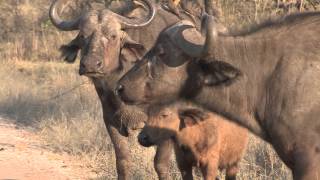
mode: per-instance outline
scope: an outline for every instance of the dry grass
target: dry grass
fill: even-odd
[[[100,105],[93,87],[88,79],[79,77],[76,72],[78,66],[61,63],[51,62],[34,62],[14,60],[1,61],[0,68],[1,83],[0,94],[0,113],[15,121],[18,125],[32,128],[42,136],[45,144],[50,149],[58,153],[68,153],[82,159],[85,165],[93,169],[99,176],[111,178],[112,179],[116,177],[115,164],[115,159],[112,145],[103,125]],[[271,148],[263,142],[252,136],[248,152],[244,160],[242,161],[240,179],[287,179],[291,176],[287,168],[284,166]],[[136,141],[137,137],[133,136],[130,141],[130,149],[134,159],[134,179],[156,179],[152,161],[154,154],[154,148],[148,149],[140,147]],[[174,179],[181,179],[174,162],[171,162],[171,174]]]
[[[113,148],[102,121],[101,108],[93,87],[87,78],[79,77],[77,72],[78,66],[57,62],[59,55],[57,50],[59,46],[69,41],[75,35],[71,33],[58,32],[50,23],[47,16],[48,0],[0,1],[0,21],[1,25],[0,34],[0,78],[0,116],[7,116],[21,126],[32,128],[43,137],[44,145],[56,152],[67,153],[83,159],[84,164],[96,171],[100,179],[116,179],[115,160]],[[258,139],[252,136],[250,142],[246,156],[241,164],[240,179],[289,179],[291,176],[289,171],[279,159],[270,146]],[[297,10],[294,6],[286,10],[279,8],[277,2],[272,0],[219,0],[222,11],[223,22],[229,27],[236,29],[247,27],[251,24],[275,15]],[[130,149],[134,159],[134,179],[156,179],[152,161],[154,150],[143,148],[137,144],[134,135],[130,141]],[[181,179],[175,164],[171,162],[171,174],[173,179]],[[312,3],[317,1],[303,1],[306,3],[304,9],[312,10]],[[278,2],[287,2],[284,0]]]
[[[2,116],[6,116],[17,124],[24,127],[31,128],[40,134],[44,141],[44,145],[56,152],[65,152],[83,159],[86,165],[90,167],[99,174],[111,177],[116,177],[115,166],[115,159],[112,145],[108,136],[102,119],[100,103],[90,82],[87,78],[81,78],[77,75],[76,66],[62,63],[48,62],[34,62],[14,60],[1,61],[0,70],[1,79],[0,98],[0,112]],[[141,162],[135,167],[139,169],[143,167],[143,171],[138,171],[135,168],[135,177],[143,177],[143,173],[152,174],[152,157],[153,149],[146,150],[137,145],[136,138],[132,136],[131,145],[132,154],[137,154],[134,158],[134,162]]]

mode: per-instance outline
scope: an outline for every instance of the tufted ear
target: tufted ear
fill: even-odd
[[[201,133],[202,133],[201,136],[202,137],[200,141],[198,141],[195,145],[196,150],[201,153],[203,153],[207,152],[210,148],[211,147],[217,143],[217,140],[219,135],[217,132],[217,127],[212,123],[208,123],[210,124],[206,124],[206,126],[202,126]]]
[[[75,61],[77,57],[78,51],[80,50],[81,46],[81,40],[79,36],[76,37],[76,38],[72,40],[69,44],[66,45],[62,45],[59,50],[60,50],[61,54],[61,56],[66,62],[71,63],[75,62]]]
[[[180,121],[180,129],[184,129],[183,128],[192,126],[199,123],[200,122],[208,118],[208,114],[202,110],[194,108],[190,108],[188,109],[183,109],[178,111],[178,113]]]
[[[201,68],[203,76],[203,81],[201,82],[205,85],[210,86],[215,86],[223,84],[224,85],[229,85],[240,76],[242,75],[241,71],[233,66],[225,62],[221,61],[211,61],[199,60],[199,64]]]
[[[204,124],[204,126],[199,126],[196,128],[201,128],[199,132],[198,130],[197,133],[200,133],[199,136],[200,137],[191,149],[192,149],[196,152],[195,154],[201,155],[209,150],[211,146],[213,146],[217,141],[217,136],[218,136],[217,132],[217,128],[214,122],[212,122]],[[210,118],[208,113],[200,109],[193,108],[189,108],[191,109],[178,110],[180,121],[180,131],[184,128],[193,126],[199,124],[200,122]]]

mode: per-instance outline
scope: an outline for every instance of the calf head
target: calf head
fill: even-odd
[[[203,87],[210,86],[229,85],[242,73],[229,64],[218,60],[213,57],[209,60],[203,58],[209,50],[214,52],[215,48],[218,44],[214,41],[217,35],[217,31],[215,27],[214,19],[206,17],[203,24],[207,27],[207,39],[203,38],[200,32],[198,32],[192,24],[186,21],[182,21],[163,31],[160,35],[155,45],[144,57],[141,62],[137,64],[121,78],[118,83],[117,92],[124,102],[131,104],[143,104],[166,103],[177,100],[182,97],[187,98],[191,98],[195,96],[201,91]]]
[[[173,138],[179,129],[179,117],[175,109],[167,107],[162,109],[154,108],[150,110],[149,111],[149,118],[145,126],[140,133],[138,137],[138,142],[143,146],[148,147],[154,145],[159,144],[169,139]]]
[[[182,148],[192,147],[203,150],[208,146],[214,143],[215,138],[206,138],[212,136],[212,133],[215,133],[215,130],[210,126],[208,131],[202,132],[200,131],[204,130],[198,128],[202,121],[206,120],[208,118],[208,114],[198,109],[186,107],[178,108],[173,106],[169,106],[161,109],[157,109],[149,111],[149,118],[145,126],[138,136],[138,140],[141,145],[148,147],[154,145],[159,144],[167,140],[171,139],[175,141],[180,144]]]
[[[82,15],[70,21],[64,21],[58,14],[58,9],[62,4],[66,4],[68,0],[55,0],[51,6],[50,11],[50,18],[52,23],[58,28],[64,31],[78,30],[79,32],[75,39],[73,39],[69,44],[61,46],[62,55],[66,61],[71,63],[75,61],[79,50],[81,51],[80,67],[79,72],[80,75],[94,76],[108,74],[119,68],[119,56],[121,48],[126,47],[133,50],[134,52],[145,51],[143,45],[132,40],[124,30],[127,28],[136,28],[145,26],[151,22],[155,15],[156,10],[153,4],[147,0],[142,0],[144,4],[146,4],[149,9],[149,13],[147,18],[142,20],[132,19],[119,15],[107,9],[101,10],[91,10],[82,14]]]

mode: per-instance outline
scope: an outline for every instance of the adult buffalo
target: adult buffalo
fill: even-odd
[[[280,157],[292,171],[294,179],[320,179],[320,83],[319,79],[320,75],[320,12],[314,12],[287,16],[276,21],[271,21],[256,27],[247,32],[243,32],[236,35],[218,35],[214,19],[210,16],[205,16],[206,38],[202,37],[192,24],[187,22],[180,22],[161,33],[156,44],[144,57],[141,62],[131,69],[119,82],[117,92],[125,102],[132,104],[143,104],[166,103],[179,99],[185,98],[244,126],[265,140],[272,144]]]
[[[147,0],[128,2],[125,6],[114,9],[115,13],[109,9],[97,10],[91,10],[72,20],[66,21],[60,17],[58,9],[68,2],[67,0],[55,0],[51,6],[49,15],[53,24],[59,29],[65,31],[71,31],[75,30],[79,31],[78,36],[68,44],[61,47],[62,55],[67,62],[73,62],[77,59],[78,51],[81,51],[80,58],[80,65],[79,74],[90,77],[95,87],[103,108],[103,116],[105,124],[115,149],[118,179],[130,179],[131,175],[130,167],[131,163],[127,142],[127,138],[129,129],[136,129],[140,127],[146,119],[146,114],[136,107],[124,104],[113,92],[116,83],[124,73],[130,69],[139,57],[142,57],[146,50],[152,46],[161,30],[177,22],[181,19],[188,19],[193,20],[196,24],[200,24],[200,16],[201,8],[196,8],[192,5],[190,11],[186,12],[181,9],[179,15],[173,13],[162,6],[157,6]],[[168,170],[168,158],[170,157],[169,144],[167,143],[157,149],[155,160],[155,168],[160,178],[163,179],[167,178]],[[130,7],[137,7],[131,11]],[[118,15],[120,14],[125,14],[128,16]],[[135,17],[147,17],[145,18],[137,18]]]

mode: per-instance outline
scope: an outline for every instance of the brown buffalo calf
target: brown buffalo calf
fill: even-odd
[[[226,179],[236,179],[236,174],[238,171],[238,165],[245,151],[248,137],[246,130],[230,122],[215,114],[209,113],[194,107],[180,109],[176,106],[174,107],[167,107],[155,112],[150,112],[149,120],[139,135],[138,139],[141,145],[148,147],[153,145],[157,145],[169,139],[172,139],[175,145],[175,150],[178,166],[181,171],[183,179],[192,179],[192,167],[196,166],[200,167],[205,179],[209,179],[211,180],[216,178],[218,169],[222,170],[226,168]]]

